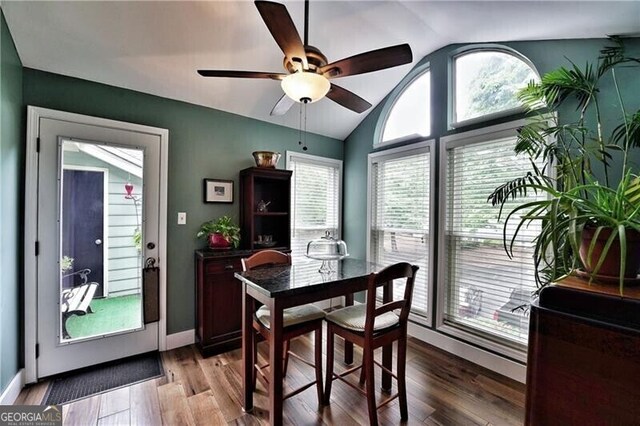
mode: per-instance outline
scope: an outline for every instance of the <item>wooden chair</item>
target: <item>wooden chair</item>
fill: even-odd
[[[329,405],[332,383],[337,378],[367,396],[370,425],[377,425],[377,410],[398,397],[402,421],[406,421],[408,417],[405,374],[408,314],[411,306],[413,287],[416,273],[419,268],[406,263],[398,263],[369,276],[366,304],[350,306],[334,311],[326,315],[327,327],[327,363],[325,397],[325,404]],[[334,334],[363,348],[363,363],[338,374],[334,374]],[[376,406],[374,379],[374,363],[379,366],[398,381],[398,392],[383,401],[380,405]],[[402,299],[393,301],[393,290],[389,296],[390,301],[376,308],[376,288],[395,280],[406,278],[404,295]],[[374,360],[374,349],[389,345],[398,340],[397,375],[390,371]],[[366,383],[365,391],[345,380],[345,376],[356,371],[362,367],[364,373],[360,379],[360,384]]]
[[[311,304],[284,309],[283,316],[284,355],[283,364],[283,375],[286,377],[289,355],[293,356],[302,362],[314,368],[316,379],[284,396],[284,400],[303,391],[315,384],[317,388],[318,403],[322,405],[323,397],[322,374],[322,328],[325,311]],[[264,250],[241,260],[244,272],[255,268],[279,265],[291,265],[290,255],[274,250]],[[290,350],[290,340],[312,331],[315,335],[314,363],[309,362]],[[267,306],[262,306],[254,314],[253,327],[269,344],[273,344],[269,322],[270,312]],[[268,389],[268,379],[262,370],[267,368],[270,364],[259,366],[256,361],[252,378],[252,384],[254,391],[257,376],[261,379]],[[257,339],[253,339],[254,343],[253,351],[255,360],[257,361]]]

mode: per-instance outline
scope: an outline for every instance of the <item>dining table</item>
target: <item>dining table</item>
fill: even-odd
[[[259,302],[269,308],[272,340],[269,345],[269,410],[270,424],[274,426],[281,425],[283,421],[283,355],[283,311],[288,308],[344,296],[344,306],[354,304],[354,294],[366,290],[370,274],[381,271],[383,266],[363,260],[348,257],[341,260],[332,260],[324,264],[320,261],[305,259],[294,261],[292,265],[277,265],[235,273],[235,277],[242,283],[242,343],[243,371],[243,407],[246,413],[253,411],[253,396],[252,375],[255,362],[253,350],[254,341],[257,337],[251,325]],[[392,372],[392,345],[382,348],[382,365]],[[390,392],[392,376],[383,369],[382,374],[381,387],[383,391]],[[344,351],[344,360],[346,364],[353,364],[353,344],[345,342]],[[383,303],[393,299],[393,282],[383,285]]]

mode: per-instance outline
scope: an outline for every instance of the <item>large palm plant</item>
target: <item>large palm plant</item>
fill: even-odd
[[[624,40],[618,37],[611,37],[609,46],[603,49],[595,65],[587,63],[583,69],[572,63],[568,68],[562,67],[543,76],[540,82],[532,82],[519,93],[519,98],[529,113],[527,124],[519,130],[515,149],[517,154],[529,156],[532,171],[495,189],[489,197],[491,203],[500,207],[500,215],[505,217],[503,240],[508,255],[512,256],[514,243],[521,230],[534,222],[540,222],[541,230],[535,239],[534,259],[537,285],[542,287],[582,268],[590,272],[592,278],[597,275],[606,257],[613,247],[619,247],[620,262],[619,284],[622,292],[627,264],[627,243],[631,234],[640,232],[640,179],[631,166],[630,151],[640,146],[640,110],[628,115],[626,111],[617,73],[620,67],[638,67],[640,59],[626,55]],[[613,85],[617,104],[615,113],[608,113],[619,117],[618,125],[606,136],[603,124],[603,107],[600,88],[606,82]],[[520,205],[509,212],[503,211],[508,200],[523,196],[532,191],[548,195]],[[556,113],[549,112],[576,106],[575,119],[561,122]],[[595,235],[580,258],[579,252],[585,228]],[[593,257],[596,241],[600,235],[608,235],[601,254]],[[507,226],[512,222],[516,222],[515,228]],[[508,229],[516,230],[508,236]]]

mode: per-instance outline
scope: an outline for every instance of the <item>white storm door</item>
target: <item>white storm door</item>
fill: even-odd
[[[143,324],[143,303],[142,268],[146,259],[159,257],[160,169],[160,135],[39,117],[40,146],[37,179],[38,186],[37,197],[37,339],[39,354],[36,361],[38,378],[158,349],[159,322]],[[98,174],[92,169],[101,169],[109,172]]]

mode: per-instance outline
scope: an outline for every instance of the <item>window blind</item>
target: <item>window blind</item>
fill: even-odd
[[[388,265],[400,262],[409,262],[420,267],[414,286],[412,312],[426,317],[428,310],[428,301],[429,270],[428,266],[430,230],[430,153],[425,150],[413,151],[401,156],[382,156],[371,160],[371,203],[370,260],[381,265]]]
[[[514,257],[510,260],[503,248],[503,222],[497,220],[499,209],[486,202],[487,198],[496,187],[512,179],[523,176],[531,166],[526,158],[516,157],[513,151],[516,141],[515,136],[496,140],[460,146],[447,150],[447,165],[445,237],[447,265],[446,269],[444,321],[485,337],[517,347],[526,344],[528,331],[528,310],[513,311],[517,306],[530,303],[531,293],[535,290],[532,240],[539,231],[539,225],[533,224],[520,230],[520,235],[514,245]],[[517,205],[535,199],[543,195],[530,194],[526,197],[507,203],[504,211],[508,213]],[[514,229],[510,229],[508,235],[512,235]]]
[[[288,159],[288,168],[293,171],[291,188],[292,194],[291,245],[293,257],[305,256],[308,242],[323,236],[328,229],[334,237],[340,237],[339,221],[340,209],[341,162],[314,161],[308,157],[290,155]]]

